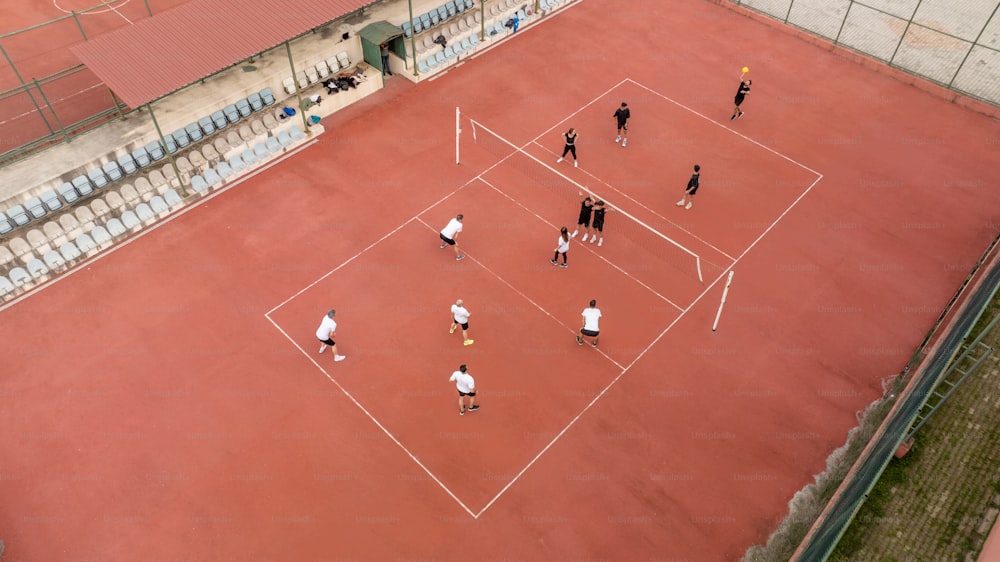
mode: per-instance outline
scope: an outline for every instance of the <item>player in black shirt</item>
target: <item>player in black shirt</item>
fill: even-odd
[[[585,232],[582,238],[582,242],[586,242],[590,230],[592,209],[593,209],[593,199],[588,195],[582,199],[577,228],[572,233],[571,238],[575,238],[581,229]],[[579,195],[583,196],[582,191]]]
[[[577,158],[575,142],[578,136],[574,128],[570,128],[566,133],[562,133],[565,139],[565,144],[563,152],[561,156],[557,161],[557,163],[562,162],[567,153],[572,153],[574,160],[574,167],[577,167]]]
[[[700,166],[696,164],[694,167],[694,171],[688,183],[682,199],[677,202],[676,206],[682,206],[686,209],[691,209],[693,202],[693,197],[698,190],[700,179]]]
[[[621,142],[621,146],[624,148],[627,144],[627,127],[630,116],[630,111],[627,106],[627,102],[622,102],[620,107],[613,115],[617,122],[617,136],[615,141],[616,143]]]
[[[739,107],[744,100],[745,96],[749,94],[752,81],[749,79],[741,79],[740,85],[737,93],[734,98],[735,106],[731,119],[732,120],[742,117],[744,112]]]
[[[594,202],[592,226],[594,230],[591,240],[591,244],[600,237],[597,243],[598,247],[603,245],[603,229],[606,210],[605,204],[602,199]]]

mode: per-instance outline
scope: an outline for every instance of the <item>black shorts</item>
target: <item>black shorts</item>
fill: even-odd
[[[618,129],[627,131],[627,122],[619,121],[618,120],[617,127]]]
[[[462,391],[458,391],[459,396],[462,397],[467,396],[471,397],[475,397],[476,396],[476,392],[475,391],[468,393],[463,393]]]
[[[457,320],[453,320],[455,324],[459,324],[462,328],[464,330],[468,330],[469,326],[469,323],[467,322],[463,323],[459,323]]]
[[[332,339],[328,338],[324,340],[318,340],[322,343],[328,346],[335,346],[336,344]]]
[[[582,213],[579,218],[577,224],[582,225],[586,227],[590,227],[591,217],[591,213]]]
[[[691,196],[695,195],[698,189],[698,186],[694,186],[696,187],[690,188],[686,191],[687,195]]]
[[[596,337],[599,335],[599,331],[594,331],[585,329],[581,329],[580,333],[585,336],[592,337]]]
[[[454,245],[456,244],[455,240],[445,237],[443,234],[439,233],[439,236],[442,241],[449,245]]]
[[[602,219],[595,219],[593,222],[593,228],[598,231],[602,232],[603,230],[604,220]]]
[[[734,100],[735,104],[738,108],[741,104],[744,100],[744,95],[736,95]]]

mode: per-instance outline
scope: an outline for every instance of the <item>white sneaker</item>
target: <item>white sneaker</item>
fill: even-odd
[[[576,161],[574,161],[574,167],[578,167],[578,162]]]
[[[597,236],[593,236],[591,239],[591,243],[593,244],[597,239]]]
[[[586,234],[584,234],[581,240],[582,242],[586,242],[588,237],[588,235]]]
[[[627,143],[627,139],[624,139],[621,145],[623,148],[626,147]]]
[[[692,202],[688,202],[685,206],[686,207],[684,208],[688,210],[692,208]]]
[[[619,143],[621,140],[621,136],[617,136],[615,140],[616,143]]]
[[[557,163],[561,163],[563,160],[563,158],[561,157],[557,159]]]
[[[345,360],[346,358],[346,356],[342,355],[335,355],[334,358],[335,362],[339,362]]]
[[[598,243],[598,246],[602,246],[603,244],[603,238],[601,238]]]
[[[684,206],[685,204],[685,200],[683,199],[676,203],[677,206]]]
[[[322,354],[328,346],[326,344],[322,344],[319,350],[319,353]]]
[[[571,238],[575,238],[577,236],[578,232],[578,230],[573,230],[575,231],[571,234]]]

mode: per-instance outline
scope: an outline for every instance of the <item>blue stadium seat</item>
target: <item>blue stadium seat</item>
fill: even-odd
[[[447,16],[450,18],[456,16],[457,10],[454,0],[449,0],[444,6],[446,10]]]
[[[13,223],[9,220],[5,213],[0,212],[0,235],[3,235],[13,231],[15,227]]]
[[[4,298],[8,295],[12,294],[16,289],[13,283],[5,276],[0,275],[0,299]]]
[[[104,248],[110,245],[113,240],[111,235],[105,227],[101,226],[96,226],[91,230],[90,234],[98,248]]]
[[[171,208],[176,207],[182,204],[183,200],[177,192],[173,189],[168,189],[163,193],[164,200]]]
[[[222,183],[222,179],[220,175],[214,168],[208,167],[204,173],[204,178],[209,186],[214,186],[218,185]]]
[[[151,198],[149,203],[151,210],[155,213],[160,216],[164,215],[169,212],[169,207],[164,198],[158,195]]]
[[[291,138],[295,141],[301,140],[305,138],[305,135],[300,128],[296,125],[292,125],[289,130],[289,134]]]
[[[32,197],[25,201],[24,206],[32,219],[39,219],[45,216],[48,212],[46,208],[39,197]]]
[[[150,165],[153,160],[150,155],[147,148],[139,148],[131,153],[131,158],[138,168],[144,168]],[[159,146],[157,142],[157,149]]]
[[[223,161],[218,164],[217,169],[219,175],[222,179],[226,179],[230,177],[235,173],[233,169],[227,162]]]
[[[253,164],[257,162],[257,158],[252,150],[246,148],[242,153],[241,157],[244,163],[248,165]]]
[[[118,158],[118,164],[122,172],[126,175],[132,174],[138,171],[139,165],[134,156],[131,154],[127,154],[123,155]],[[145,155],[147,166],[149,162],[148,155]],[[144,153],[144,149],[140,149],[143,153]]]
[[[81,253],[79,249],[71,242],[66,242],[61,245],[59,249],[60,253],[65,261],[69,262],[77,259],[81,257]]]
[[[23,226],[28,224],[31,219],[22,205],[15,205],[6,210],[6,215],[15,226]]]
[[[263,160],[269,157],[270,153],[266,147],[263,143],[257,142],[253,148],[255,157],[259,160]]]
[[[287,132],[288,131],[279,131],[277,139],[281,146],[286,147],[293,143],[293,141]]]
[[[157,217],[150,205],[146,203],[141,203],[136,207],[135,212],[136,215],[140,221],[147,224],[151,222]]]
[[[116,161],[109,161],[103,165],[102,170],[109,183],[117,181],[123,178],[124,174]]]
[[[176,144],[177,148],[184,148],[188,146],[191,142],[191,140],[188,136],[187,132],[183,129],[178,129],[172,133],[168,139],[172,138]]]
[[[93,192],[93,188],[87,176],[82,175],[72,179],[72,184],[76,191],[81,197],[89,195]]]
[[[94,188],[99,189],[107,185],[109,182],[108,178],[102,170],[98,168],[88,170],[87,176]]]
[[[10,279],[15,286],[19,288],[24,287],[32,282],[32,276],[24,269],[20,267],[14,267],[9,273]]]
[[[80,252],[86,254],[98,249],[98,247],[92,236],[86,232],[76,237],[74,242]]]
[[[197,122],[191,123],[185,127],[185,131],[187,135],[190,139],[192,143],[196,143],[202,140],[203,136],[202,130]]]
[[[65,261],[59,253],[53,250],[49,250],[44,253],[43,258],[46,266],[51,270],[58,270],[65,266]]]
[[[418,71],[421,73],[428,73],[430,70],[430,68],[425,60],[422,59],[418,61]]]
[[[419,16],[419,20],[421,21],[422,26],[424,30],[430,29],[433,25],[429,14],[425,13]]]
[[[235,173],[240,172],[246,168],[246,163],[242,159],[240,155],[236,155],[231,157],[229,161],[229,165]]]
[[[198,120],[198,125],[204,135],[207,136],[215,133],[216,129],[213,120],[209,117],[204,117]]]
[[[275,104],[275,99],[271,90],[268,86],[260,91],[261,98],[265,106],[269,106]],[[331,66],[331,72],[336,72]]]
[[[403,22],[400,26],[403,32],[404,36],[408,38],[411,37],[412,32],[411,27],[409,22],[407,21],[408,22]]]
[[[253,112],[249,103],[246,99],[242,99],[235,103],[238,112],[241,117],[248,117]]]
[[[49,273],[49,268],[40,259],[35,258],[28,261],[26,268],[29,273],[33,278],[38,279],[43,277]]]
[[[235,104],[231,104],[226,106],[223,110],[225,116],[230,123],[236,123],[240,118],[240,114]]]
[[[129,210],[122,213],[121,220],[122,225],[129,231],[134,231],[139,229],[142,225],[141,221],[134,211]]]
[[[268,137],[266,140],[266,146],[269,152],[273,154],[276,153],[281,152],[282,148],[280,144],[275,137]]]
[[[152,161],[157,161],[165,157],[165,152],[163,147],[159,141],[153,141],[146,145],[145,149]]]
[[[63,207],[63,204],[58,195],[57,190],[49,190],[40,194],[40,199],[49,211],[53,212]],[[69,189],[73,189],[71,185]]]
[[[191,186],[194,191],[198,193],[202,193],[208,191],[209,185],[201,175],[196,175],[191,177]]]
[[[448,19],[448,12],[446,7],[444,6],[439,6],[437,9],[437,13],[440,21],[444,21]]]
[[[210,117],[213,123],[214,127],[218,130],[224,129],[229,124],[228,120],[225,115],[222,111],[217,111],[212,113]]]
[[[260,94],[258,93],[253,93],[248,96],[247,101],[254,112],[261,110],[264,106],[264,104]],[[328,69],[327,74],[328,76]],[[324,65],[325,68],[325,62]]]
[[[79,199],[80,195],[71,183],[65,182],[57,189],[60,195],[66,203],[73,203]]]

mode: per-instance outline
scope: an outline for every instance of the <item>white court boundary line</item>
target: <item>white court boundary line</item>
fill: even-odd
[[[823,177],[820,173],[788,156],[773,149],[677,101],[630,78],[626,77],[596,98],[583,105],[538,135],[532,142],[550,153],[555,154],[538,140],[545,136],[564,123],[627,82],[648,91],[670,103],[736,135],[749,142],[818,176],[817,182]],[[586,174],[660,218],[673,225],[681,231],[723,255],[731,260],[735,259],[726,252],[674,222],[649,208],[645,205],[619,190],[607,182],[584,170]]]
[[[474,519],[478,519],[483,513],[493,505],[548,451],[639,361],[697,304],[752,250],[775,228],[782,219],[810,193],[823,177],[820,173],[739,133],[736,134],[817,175],[816,179],[751,243],[714,279],[703,290],[688,306],[681,310],[675,319],[671,322],[613,379],[560,431],[478,512],[473,512],[438,478],[342,386],[285,332],[269,315],[314,286],[412,222],[417,221],[433,230],[430,226],[419,217],[448,199],[461,190],[478,180],[495,189],[497,189],[481,177],[517,154],[522,153],[575,185],[579,184],[560,173],[512,143],[491,132],[515,148],[512,152],[484,170],[461,186],[432,204],[329,272],[267,312],[265,316],[278,330],[332,382],[402,450]],[[550,316],[552,315],[526,297],[497,274],[469,256],[476,263],[537,307],[544,313]],[[573,113],[575,114],[600,99],[596,98]],[[626,78],[610,89],[609,92],[627,81],[632,81]],[[543,134],[523,145],[526,146],[536,142]],[[558,123],[545,132],[553,130]],[[618,363],[604,356],[620,367]],[[506,196],[501,190],[496,191]]]
[[[114,243],[109,248],[99,251],[93,256],[75,264],[71,268],[54,274],[54,277],[35,286],[13,299],[0,305],[0,312],[26,299],[31,297],[79,272],[87,267],[169,223],[179,217],[200,207],[202,203],[208,201],[266,170],[318,142],[318,138],[313,138],[289,152],[246,175],[241,177],[224,187],[186,205],[178,211],[172,212],[166,217],[130,236],[123,241]]]
[[[582,242],[578,245],[586,250],[647,290],[657,297],[671,305],[679,311],[683,311],[683,308],[644,283],[639,279],[632,275]],[[534,216],[542,222],[558,231],[559,227],[551,223],[536,213],[530,210],[519,201],[515,199],[480,176],[479,180],[526,211]]]
[[[491,274],[499,281],[505,285],[519,296],[528,302],[559,325],[563,327],[571,334],[576,334],[576,330],[563,322],[516,287],[484,264],[470,255],[465,258],[469,259]],[[620,369],[625,368],[611,357],[604,353],[602,349],[596,348],[597,352],[603,356],[610,362]],[[425,226],[432,232],[437,232],[436,229],[418,217],[416,220]],[[480,181],[486,182],[480,178]]]
[[[52,0],[54,8],[66,14],[71,14],[75,13],[77,16],[96,15],[113,12],[130,24],[134,23],[122,14],[116,9],[123,7],[128,4],[131,0],[124,0],[117,6],[113,5],[115,0],[108,0],[106,9],[83,12],[76,12],[64,8],[59,5],[58,0]]]

